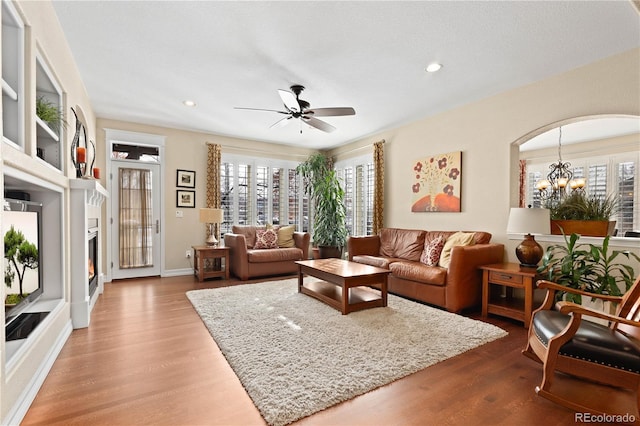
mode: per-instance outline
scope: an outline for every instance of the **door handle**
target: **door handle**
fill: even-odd
[[[156,223],[156,233],[159,234],[160,230],[159,220],[157,218]]]

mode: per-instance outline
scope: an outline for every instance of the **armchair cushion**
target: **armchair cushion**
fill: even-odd
[[[394,276],[404,279],[433,285],[442,286],[446,285],[447,269],[435,266],[428,266],[418,262],[398,261],[390,264],[389,267]]]
[[[617,331],[613,331],[606,326],[588,321],[583,319],[575,335],[559,349],[559,354],[574,358],[597,363],[611,367],[633,372],[640,373],[640,341]],[[548,345],[550,339],[561,332],[567,325],[572,317],[557,311],[544,310],[536,313],[532,321],[533,330],[543,344]]]
[[[272,229],[260,230],[260,229],[256,231],[256,238],[254,246],[254,249],[273,249],[278,248],[278,235],[276,230]]]
[[[245,240],[246,244],[246,248],[250,249],[254,247],[256,239],[256,233],[258,229],[266,229],[263,227],[259,227],[248,225],[232,225],[232,233],[237,234],[244,235]]]
[[[439,262],[440,257],[445,244],[445,238],[439,236],[434,239],[430,241],[425,240],[424,249],[422,255],[421,253],[420,262],[428,266],[437,266]]]
[[[247,251],[247,259],[249,263],[265,263],[287,261],[292,261],[303,260],[301,254],[301,249],[295,248],[280,248],[273,250],[252,249]]]
[[[448,267],[451,260],[451,251],[454,246],[469,246],[475,244],[475,234],[473,233],[457,232],[447,238],[447,239],[442,250],[441,255],[439,261],[439,265],[445,268]]]
[[[380,255],[384,257],[399,258],[418,262],[424,247],[425,235],[425,231],[419,230],[412,230],[393,228],[384,228],[380,230]]]
[[[282,226],[277,229],[278,241],[277,240],[278,247],[284,248],[288,248],[295,247],[295,243],[294,240],[293,235],[295,231],[295,225],[290,225],[286,226]]]

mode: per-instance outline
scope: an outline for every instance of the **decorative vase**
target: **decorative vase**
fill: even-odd
[[[318,246],[320,258],[342,258],[342,247],[328,246]]]

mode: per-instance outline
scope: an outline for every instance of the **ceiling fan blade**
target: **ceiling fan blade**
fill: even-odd
[[[240,107],[234,107],[234,109],[249,110],[259,111],[263,111],[274,112],[282,114],[290,114],[290,112],[285,111],[281,111],[269,109],[254,108]]]
[[[293,116],[288,116],[279,120],[269,127],[272,128],[270,129],[282,127],[287,124],[292,117]]]
[[[351,107],[334,107],[332,108],[315,108],[304,112],[307,113],[312,113],[315,117],[322,116],[342,116],[355,115],[355,110]]]
[[[304,117],[303,115],[302,119],[309,125],[318,129],[329,133],[335,131],[336,129],[335,127],[321,120],[317,119],[313,117]]]
[[[293,93],[286,90],[278,89],[278,92],[285,106],[291,111],[300,112],[300,106],[297,100],[295,95]]]

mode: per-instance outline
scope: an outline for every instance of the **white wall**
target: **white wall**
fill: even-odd
[[[68,194],[68,177],[75,177],[73,171],[67,164],[70,160],[69,147],[74,134],[75,123],[69,108],[80,106],[85,114],[88,137],[95,140],[95,116],[79,73],[51,3],[22,1],[14,3],[24,21],[26,29],[25,58],[25,100],[26,136],[24,153],[3,143],[0,158],[4,167],[9,166],[19,173],[23,173],[47,188],[51,187],[63,194]],[[25,350],[11,360],[12,368],[8,370],[6,362],[6,346],[3,336],[0,346],[0,422],[15,421],[25,412],[70,332],[70,320],[69,297],[70,293],[69,266],[67,261],[61,274],[64,278],[62,287],[51,292],[64,297],[61,303],[56,304],[56,308],[29,340]],[[36,53],[43,56],[63,89],[63,102],[65,106],[65,117],[69,124],[62,145],[66,167],[63,173],[53,170],[35,158],[35,85]],[[61,197],[66,202],[62,207],[64,214],[62,218],[64,235],[64,241],[69,242],[69,209],[67,197]],[[70,259],[68,242],[63,248],[65,259]]]

